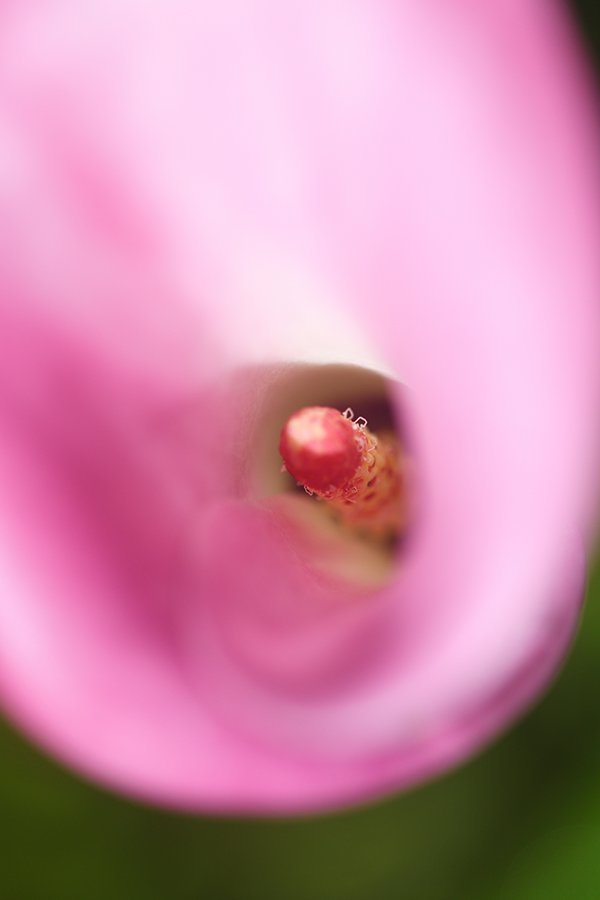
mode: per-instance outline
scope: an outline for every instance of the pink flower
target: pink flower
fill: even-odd
[[[120,790],[171,805],[203,810],[288,812],[333,806],[409,785],[465,758],[529,704],[557,668],[576,624],[583,589],[583,542],[591,523],[597,413],[597,189],[589,97],[570,37],[556,4],[522,0],[432,3],[160,2],[50,2],[0,6],[0,417],[0,527],[1,531],[0,690],[6,710],[33,736],[72,766]],[[276,480],[275,411],[298,390],[304,403],[320,403],[332,372],[307,365],[360,365],[383,373],[409,436],[418,499],[413,531],[390,580],[372,591],[328,575],[310,561],[335,551],[285,512],[294,499],[266,497]]]

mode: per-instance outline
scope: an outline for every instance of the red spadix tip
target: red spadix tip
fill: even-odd
[[[316,493],[328,493],[333,487],[337,490],[344,487],[353,477],[361,461],[361,451],[356,438],[356,431],[351,421],[346,418],[336,409],[325,407],[307,407],[296,412],[288,419],[281,432],[279,449],[287,470],[295,480]]]

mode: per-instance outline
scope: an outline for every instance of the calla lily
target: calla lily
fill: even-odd
[[[212,811],[296,812],[353,802],[415,783],[467,757],[527,706],[556,670],[576,626],[584,585],[584,550],[592,522],[597,421],[598,346],[596,146],[586,79],[562,11],[551,2],[444,3],[66,2],[4,4],[0,12],[0,318],[0,525],[1,529],[0,690],[5,708],[26,731],[73,767],[116,789],[172,806]],[[386,577],[374,582],[332,564],[345,539],[322,539],[308,499],[278,493],[277,432],[284,409],[324,403],[342,393],[367,407],[373,391],[390,404],[410,451],[415,509],[408,537]]]

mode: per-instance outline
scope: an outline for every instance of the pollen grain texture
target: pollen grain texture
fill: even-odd
[[[325,503],[346,525],[377,537],[395,537],[404,526],[405,514],[405,498],[402,455],[397,437],[390,430],[375,434],[368,430],[365,419],[359,418],[354,421],[352,410],[342,413],[332,407],[305,407],[290,416],[281,432],[279,449],[286,469],[299,485]]]

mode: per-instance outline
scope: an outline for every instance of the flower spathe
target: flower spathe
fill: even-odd
[[[576,623],[584,578],[583,543],[591,522],[597,422],[597,200],[589,97],[563,17],[552,3],[441,4],[120,2],[5,4],[0,10],[0,335],[0,526],[2,537],[0,624],[0,693],[6,708],[32,735],[70,764],[111,786],[163,803],[200,810],[290,812],[334,806],[406,786],[464,758],[521,710],[545,684],[562,657]],[[401,399],[413,438],[421,497],[419,525],[391,582],[366,598],[311,574],[277,509],[253,495],[247,461],[270,386],[286,366],[319,362],[375,366],[406,386]]]

